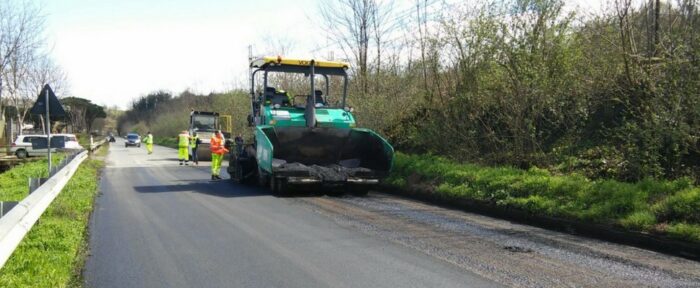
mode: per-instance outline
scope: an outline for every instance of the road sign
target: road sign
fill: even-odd
[[[57,116],[62,117],[66,114],[60,102],[48,84],[46,84],[39,95],[37,100],[34,105],[30,111],[31,114],[37,115],[41,115],[46,113],[46,102],[48,98],[49,106],[49,111],[48,111],[51,116]],[[48,97],[46,97],[47,93],[48,91]]]
[[[44,114],[45,116],[44,120],[46,124],[46,132],[48,139],[51,139],[51,124],[50,117],[51,115],[55,116],[64,117],[66,113],[58,99],[48,84],[46,84],[38,96],[39,97],[30,111],[31,114],[38,115]],[[48,172],[51,173],[52,160],[51,157],[51,149],[47,149]],[[47,141],[46,145],[52,144]]]

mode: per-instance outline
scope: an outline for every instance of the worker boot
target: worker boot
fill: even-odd
[[[211,178],[212,181],[217,180],[218,180],[216,175],[212,175]]]

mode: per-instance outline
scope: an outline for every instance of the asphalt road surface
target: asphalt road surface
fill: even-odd
[[[372,193],[367,197],[340,197],[316,196],[277,198],[260,188],[237,185],[227,181],[209,182],[209,162],[202,162],[200,166],[178,166],[174,149],[156,146],[153,155],[146,155],[145,148],[124,148],[119,140],[110,150],[90,228],[90,253],[84,273],[87,287],[502,287],[700,287],[700,263],[640,249],[545,230],[473,214],[436,207],[379,193]]]

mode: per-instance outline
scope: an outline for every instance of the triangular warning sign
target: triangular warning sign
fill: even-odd
[[[65,111],[62,106],[60,102],[48,84],[46,84],[41,91],[38,96],[38,98],[34,105],[30,111],[30,113],[35,115],[40,114],[46,114],[46,95],[48,92],[49,108],[49,112],[52,117],[56,116],[60,117],[65,116]]]

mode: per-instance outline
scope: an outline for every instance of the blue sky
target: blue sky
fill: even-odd
[[[91,99],[95,103],[125,108],[132,99],[158,89],[165,89],[176,93],[188,89],[198,92],[222,91],[245,84],[247,65],[247,45],[253,44],[258,54],[264,54],[270,39],[279,39],[283,42],[293,44],[290,56],[306,57],[326,55],[327,51],[313,48],[329,46],[329,41],[315,24],[313,19],[317,9],[317,0],[260,0],[256,1],[210,0],[40,0],[47,18],[46,25],[47,39],[54,59],[68,74],[70,95]],[[396,0],[398,6],[411,6],[414,0]],[[569,0],[573,3],[591,4],[602,0]]]

